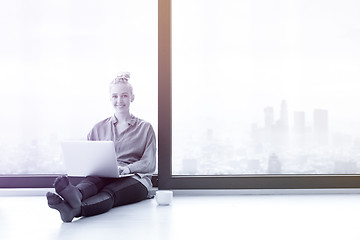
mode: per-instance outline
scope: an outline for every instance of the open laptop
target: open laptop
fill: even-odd
[[[69,176],[94,176],[114,178],[118,178],[131,176],[135,174],[119,175],[117,161],[114,147],[114,143],[111,141],[62,141],[61,145],[63,153],[66,170]]]

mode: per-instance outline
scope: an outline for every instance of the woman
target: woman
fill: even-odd
[[[155,134],[151,124],[130,114],[130,105],[134,98],[132,86],[128,82],[131,74],[126,72],[121,74],[110,83],[110,99],[115,111],[114,115],[96,124],[88,135],[88,140],[94,141],[99,140],[109,140],[114,142],[118,163],[119,174],[135,173],[135,176],[116,179],[110,178],[102,178],[95,176],[88,176],[76,186],[72,185],[66,176],[60,176],[55,180],[54,185],[56,193],[47,192],[48,207],[58,210],[64,222],[71,222],[74,217],[91,216],[106,212],[114,207],[136,202],[146,199],[151,197],[151,187],[152,189],[151,176],[155,169],[156,161],[156,145]]]

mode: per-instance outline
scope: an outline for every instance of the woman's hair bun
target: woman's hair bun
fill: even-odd
[[[114,83],[121,82],[128,82],[130,78],[130,72],[120,72],[122,73],[118,73],[117,77],[114,79]]]

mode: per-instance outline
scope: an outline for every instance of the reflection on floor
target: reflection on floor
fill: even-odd
[[[183,239],[263,239],[360,239],[359,221],[360,211],[360,194],[319,195],[204,195],[175,194],[173,203],[169,206],[158,206],[153,198],[139,203],[113,209],[105,214],[87,218],[78,219],[70,223],[62,223],[58,212],[47,207],[46,197],[42,196],[0,196],[0,239],[8,240],[17,239],[34,239],[39,240],[68,239],[101,239],[154,239],[158,240]]]

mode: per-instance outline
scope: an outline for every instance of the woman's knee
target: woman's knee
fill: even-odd
[[[117,190],[113,192],[114,200],[114,206],[119,206],[137,202],[144,200],[147,198],[148,192],[145,186],[139,182],[134,182],[133,184],[127,185],[122,188]]]
[[[105,185],[105,183],[103,179],[98,177],[93,176],[89,176],[84,179],[76,186],[80,191],[82,193],[83,197],[82,199],[84,200],[98,193]]]
[[[81,209],[82,216],[91,216],[96,215],[107,212],[108,211],[114,206],[114,198],[111,194],[106,191],[102,191],[97,194],[93,196],[82,202],[82,211]]]

